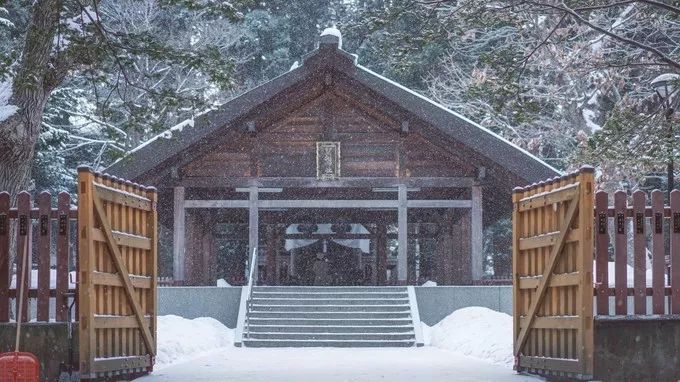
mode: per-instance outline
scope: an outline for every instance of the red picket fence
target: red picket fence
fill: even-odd
[[[651,206],[647,202],[647,195],[642,191],[636,191],[632,196],[631,204],[625,191],[619,191],[614,194],[613,205],[609,206],[609,195],[603,191],[597,192],[595,198],[595,282],[596,310],[598,315],[626,315],[632,313],[638,315],[680,314],[680,190],[672,191],[669,205],[664,205],[665,194],[658,190],[651,193]],[[628,259],[631,249],[633,258],[632,270],[628,263]],[[613,257],[614,281],[610,278],[612,264],[609,257]],[[651,311],[648,311],[648,296],[651,296]],[[651,268],[646,267],[651,253]],[[632,307],[629,307],[629,296],[632,296]],[[629,247],[629,240],[632,235],[632,248]],[[614,297],[614,305],[610,304],[610,297]],[[632,284],[629,280],[632,272],[633,279]],[[613,251],[609,250],[613,243]]]
[[[23,285],[28,291],[28,298],[24,298],[21,321],[30,321],[29,300],[35,303],[36,321],[47,322],[51,319],[65,322],[68,318],[68,294],[76,291],[69,287],[69,269],[76,269],[76,264],[71,263],[71,251],[75,251],[75,246],[71,245],[71,231],[76,232],[77,209],[71,209],[71,196],[65,192],[58,194],[54,209],[52,196],[46,192],[40,193],[33,204],[29,192],[23,191],[17,195],[16,207],[12,207],[10,196],[7,192],[0,192],[0,322],[7,322],[15,317],[10,317],[12,302],[17,296],[18,288],[10,288],[12,279],[16,277],[15,286]],[[21,278],[24,252],[29,254],[29,269],[25,273],[26,277]],[[10,262],[10,249],[15,247],[16,255],[14,261]],[[37,278],[36,282],[30,281],[33,277]]]

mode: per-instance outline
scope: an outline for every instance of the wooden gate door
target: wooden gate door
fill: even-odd
[[[79,291],[79,350],[81,380],[114,377],[120,378],[131,377],[150,372],[153,366],[156,349],[157,226],[156,205],[157,196],[155,190],[95,172],[87,167],[80,167],[78,171]]]
[[[579,172],[523,188],[514,189],[513,198],[513,303],[515,368],[519,371],[584,379],[592,377],[593,365],[593,283],[592,279],[593,255],[593,168],[582,168]]]

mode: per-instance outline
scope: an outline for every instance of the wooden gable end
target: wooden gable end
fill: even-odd
[[[394,177],[403,176],[436,177],[475,176],[477,164],[465,159],[471,157],[462,146],[449,142],[432,142],[432,137],[420,133],[433,127],[420,126],[417,121],[411,119],[409,132],[402,131],[403,120],[409,117],[401,111],[389,110],[365,92],[350,93],[347,87],[338,85],[326,88],[320,95],[282,116],[264,116],[265,109],[258,119],[269,122],[264,126],[256,126],[255,132],[237,131],[225,132],[222,137],[216,137],[221,143],[211,145],[207,152],[197,156],[181,168],[184,177],[316,177],[316,141],[338,141],[341,145],[341,177]],[[296,95],[289,94],[291,102]]]

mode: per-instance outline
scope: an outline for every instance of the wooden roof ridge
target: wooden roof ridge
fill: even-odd
[[[107,168],[106,172],[129,179],[138,179],[192,146],[200,143],[222,127],[233,128],[236,121],[281,93],[317,73],[336,71],[340,72],[422,120],[440,130],[448,136],[491,160],[527,182],[534,182],[560,175],[559,171],[520,147],[465,117],[424,96],[357,63],[357,56],[340,49],[340,40],[336,35],[321,35],[319,47],[304,57],[303,64],[231,99],[216,109],[194,117],[191,123],[182,122],[183,129],[171,128],[135,148]]]

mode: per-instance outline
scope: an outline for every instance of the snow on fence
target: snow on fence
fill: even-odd
[[[631,312],[628,303],[633,303],[632,312],[637,315],[647,315],[680,314],[680,190],[672,190],[669,203],[665,206],[665,194],[655,189],[651,194],[651,203],[647,204],[647,194],[642,191],[635,191],[630,202],[625,191],[617,191],[613,196],[613,206],[609,205],[609,194],[603,191],[598,192],[595,197],[595,275],[596,309],[598,315],[625,315]],[[648,309],[647,299],[651,296],[651,313]],[[628,263],[632,256],[632,268]],[[613,295],[614,304],[610,304],[610,300]],[[628,297],[633,295],[632,302]]]
[[[74,280],[69,280],[70,270],[74,270],[76,266],[72,252],[73,247],[71,231],[76,227],[77,210],[71,208],[71,196],[65,192],[60,193],[55,201],[48,192],[40,193],[33,204],[29,192],[23,191],[16,196],[16,203],[12,203],[9,193],[0,191],[0,322],[8,322],[12,319],[18,290],[17,285],[23,285],[28,292],[23,302],[22,321],[35,320],[45,322],[52,320],[65,322],[68,318],[69,293],[74,293]],[[26,277],[22,277],[22,266],[25,253],[28,253],[30,271],[25,272]]]

